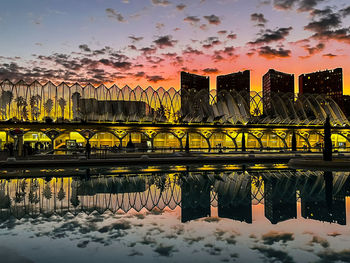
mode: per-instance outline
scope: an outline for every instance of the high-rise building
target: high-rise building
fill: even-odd
[[[190,113],[195,113],[200,111],[200,109],[205,109],[209,108],[209,91],[210,81],[209,77],[197,75],[185,72],[181,72],[181,105],[182,115],[185,116]],[[195,97],[199,92],[203,92],[203,96]]]
[[[226,75],[217,76],[217,93],[218,95],[221,91],[225,90],[229,92],[235,91],[243,95],[244,98],[249,108],[250,102],[250,70],[244,70],[246,71],[233,73]]]
[[[294,74],[289,74],[277,71],[271,68],[263,77],[263,108],[264,114],[270,114],[273,107],[272,102],[274,94],[278,93],[283,94],[289,93],[291,95],[286,99],[291,101],[289,102],[293,102],[294,90]],[[288,101],[284,102],[288,105]]]
[[[344,105],[343,98],[343,73],[342,68],[335,68],[337,69],[314,72],[314,73],[303,74],[299,76],[299,94],[323,94],[330,97],[343,109]]]

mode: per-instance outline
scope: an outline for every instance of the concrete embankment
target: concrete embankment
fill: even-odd
[[[102,159],[87,159],[83,157],[72,159],[68,157],[65,159],[48,159],[42,160],[38,159],[26,160],[18,160],[11,158],[4,161],[0,161],[0,169],[11,168],[37,168],[41,167],[45,168],[52,167],[58,168],[65,167],[82,167],[101,166],[142,165],[173,165],[196,164],[222,164],[265,163],[288,163],[293,158],[320,158],[322,154],[316,153],[254,153],[224,154],[194,154],[177,153],[173,154],[155,155],[150,154],[134,155],[121,155],[117,157]]]
[[[305,169],[309,170],[328,171],[350,171],[350,160],[349,158],[345,159],[335,159],[332,161],[324,161],[320,158],[316,159],[302,159],[298,158],[296,159],[292,159],[288,162],[288,166],[293,169]]]

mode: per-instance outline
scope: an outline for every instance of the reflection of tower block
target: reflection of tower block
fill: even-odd
[[[303,192],[301,192],[301,216],[307,219],[312,219],[324,222],[336,223],[342,225],[346,225],[346,210],[345,195],[345,191],[340,191],[338,194],[331,196],[331,204],[327,203],[326,196],[326,192],[322,186],[323,180],[321,182],[317,182],[317,177],[309,178],[307,184],[310,188],[305,188]],[[317,184],[320,184],[319,191],[313,191],[310,189],[315,189]]]
[[[291,189],[286,192],[283,192],[283,185],[286,186],[289,179],[288,178],[284,179],[269,178],[264,180],[265,203],[264,208],[265,206],[265,217],[273,224],[297,217],[296,196],[296,191],[294,187],[290,187]]]
[[[187,177],[182,180],[181,187],[181,222],[185,222],[196,219],[210,216],[210,185],[208,181],[200,177],[200,179],[198,178]]]
[[[252,223],[252,218],[251,195],[251,184],[250,180],[245,184],[243,184],[239,187],[234,187],[242,182],[238,181],[232,181],[228,183],[222,181],[217,188],[218,198],[218,216],[222,218],[227,218],[244,222],[248,223]],[[233,190],[238,189],[237,193]]]

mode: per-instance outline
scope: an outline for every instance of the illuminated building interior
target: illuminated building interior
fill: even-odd
[[[189,136],[189,145],[191,149],[212,149],[220,147],[235,150],[242,148],[242,138],[244,133],[245,146],[249,149],[264,149],[269,148],[290,149],[293,130],[296,134],[297,148],[319,150],[323,140],[323,124],[326,117],[330,117],[333,127],[332,143],[341,150],[346,147],[350,147],[350,136],[349,121],[335,101],[328,96],[304,94],[290,100],[288,94],[272,94],[271,107],[269,114],[262,112],[263,104],[261,93],[251,92],[249,106],[246,102],[246,96],[234,90],[222,90],[217,94],[213,91],[207,92],[203,90],[190,94],[185,90],[177,91],[172,88],[168,90],[161,88],[156,90],[150,87],[145,90],[138,86],[134,89],[127,87],[120,88],[115,85],[108,88],[104,85],[96,87],[90,84],[83,87],[77,83],[70,86],[64,82],[57,86],[50,82],[43,85],[36,81],[30,84],[20,81],[14,84],[7,80],[0,83],[1,92],[0,137],[2,150],[6,142],[13,142],[17,139],[32,144],[40,142],[49,147],[50,143],[55,150],[71,141],[83,147],[88,139],[93,147],[109,147],[116,146],[125,147],[130,140],[139,148],[158,149],[156,148],[182,149],[186,144],[186,137]],[[191,108],[195,101],[209,101],[209,104],[203,103]],[[181,100],[185,96],[187,101],[186,105],[182,105]]]

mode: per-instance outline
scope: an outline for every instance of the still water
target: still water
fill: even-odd
[[[134,171],[123,169],[38,170],[6,171],[1,172],[0,186],[0,262],[200,262],[350,262],[350,247],[349,209],[350,181],[349,172],[333,172],[297,171],[274,167],[222,169],[210,167],[177,167],[166,170],[153,167]],[[28,176],[18,180],[18,176]]]

